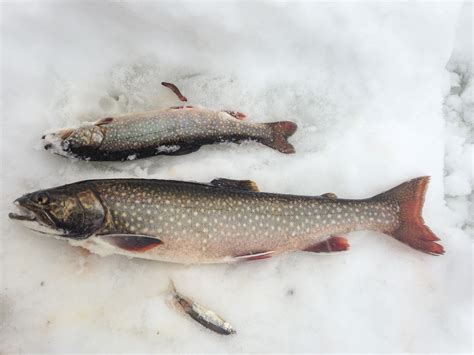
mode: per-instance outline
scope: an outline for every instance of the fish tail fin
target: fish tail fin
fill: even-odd
[[[288,121],[281,121],[279,122],[265,123],[271,130],[271,138],[263,140],[262,143],[266,145],[283,153],[288,154],[295,153],[294,147],[288,142],[288,138],[296,132],[297,126],[294,122]]]
[[[413,179],[374,197],[373,199],[396,202],[399,208],[398,215],[398,226],[394,229],[385,232],[403,243],[407,244],[413,248],[429,254],[436,255],[444,254],[444,247],[435,242],[440,240],[424,223],[421,213],[427,186],[430,178],[426,176]]]
[[[176,289],[175,285],[172,279],[170,277],[169,280],[168,290],[171,294],[175,294],[177,292]]]

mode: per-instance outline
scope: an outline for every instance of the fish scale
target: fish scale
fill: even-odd
[[[360,226],[366,229],[386,230],[396,227],[396,206],[389,202],[381,202],[342,200],[334,200],[318,197],[308,197],[237,191],[196,184],[183,184],[178,182],[129,180],[118,184],[98,183],[96,188],[111,214],[110,227],[99,232],[105,234],[140,234],[157,236],[164,244],[152,252],[159,254],[170,254],[173,260],[185,260],[193,262],[206,261],[241,255],[246,255],[268,250],[278,253],[288,250],[302,250],[334,234],[343,234]]]
[[[124,116],[116,120],[114,125],[110,125],[105,127],[107,133],[99,150],[116,150],[128,148],[130,144],[140,145],[145,144],[167,145],[178,144],[184,140],[196,139],[205,140],[216,139],[228,140],[251,139],[258,141],[272,139],[272,130],[264,124],[250,123],[238,120],[224,112],[193,108],[194,109],[172,109],[142,114],[138,118],[136,114]],[[231,137],[228,133],[233,132]]]

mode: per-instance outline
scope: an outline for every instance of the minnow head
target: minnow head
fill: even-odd
[[[66,186],[38,191],[27,194],[14,201],[18,208],[20,213],[9,213],[10,219],[20,221],[28,228],[41,233],[75,239],[83,239],[88,237],[101,228],[105,219],[106,211],[100,200],[91,187],[86,185],[74,187],[70,185]]]
[[[44,148],[51,151],[56,154],[69,157],[73,157],[81,154],[86,151],[96,150],[101,145],[104,138],[104,134],[100,126],[93,124],[88,124],[77,128],[63,129],[59,131],[47,134],[42,137]]]

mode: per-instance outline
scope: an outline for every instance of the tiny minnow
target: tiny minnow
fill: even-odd
[[[173,299],[174,303],[178,304],[182,309],[186,313],[193,319],[199,323],[203,326],[219,334],[226,335],[235,334],[236,332],[228,322],[212,311],[195,302],[189,298],[176,291],[175,285],[170,278],[170,285],[171,295]]]
[[[244,121],[245,115],[239,112],[222,110],[213,110],[191,106],[179,106],[161,110],[129,114],[120,116],[103,118],[93,123],[87,123],[75,128],[69,128],[43,135],[44,148],[56,154],[77,159],[100,161],[130,160],[158,155],[181,155],[191,153],[200,149],[202,145],[224,142],[239,142],[249,140],[253,140],[286,154],[295,153],[294,147],[286,140],[296,131],[297,127],[295,123],[288,121],[265,123],[253,123]],[[187,100],[173,84],[167,83],[161,83],[167,87],[171,88],[182,101]]]
[[[300,196],[259,192],[254,181],[244,180],[216,179],[207,184],[165,180],[135,179],[109,179],[84,181],[26,194],[15,201],[21,214],[11,213],[10,218],[26,224],[29,228],[67,240],[72,244],[81,246],[100,255],[119,254],[134,257],[180,263],[214,263],[261,259],[292,251],[331,252],[347,250],[350,243],[341,235],[358,230],[372,230],[384,233],[420,251],[435,255],[444,253],[443,247],[436,243],[438,239],[423,222],[421,212],[429,177],[420,177],[404,183],[390,190],[366,199],[342,199],[333,194],[321,196]]]

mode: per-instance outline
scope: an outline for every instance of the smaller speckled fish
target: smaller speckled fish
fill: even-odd
[[[181,309],[193,319],[204,327],[222,335],[226,335],[235,334],[236,332],[229,323],[212,311],[195,302],[189,298],[176,291],[173,281],[170,278],[170,283],[171,295],[173,299],[173,303],[177,304]]]
[[[244,121],[245,115],[235,111],[218,111],[190,106],[180,106],[161,110],[129,114],[116,117],[103,118],[93,123],[88,123],[76,128],[63,129],[43,136],[44,148],[56,154],[77,159],[103,161],[130,160],[158,155],[182,155],[197,151],[202,145],[224,142],[239,142],[249,140],[258,142],[286,154],[295,153],[294,147],[286,140],[296,131],[297,127],[295,123],[287,121],[264,123],[252,123]],[[173,84],[162,83],[172,89],[183,102],[187,100]]]

